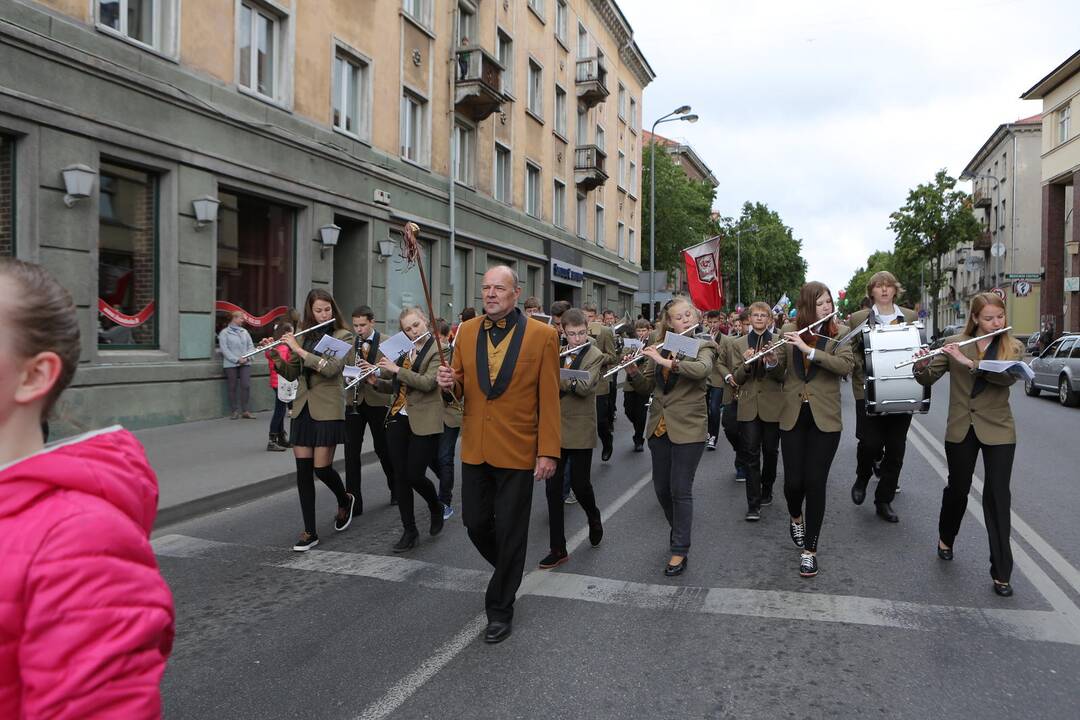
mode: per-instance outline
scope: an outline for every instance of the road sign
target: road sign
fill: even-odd
[[[1044,278],[1044,273],[1039,272],[1037,273],[1005,273],[1004,278],[1011,280],[1040,280]]]
[[[991,255],[994,257],[1003,257],[1006,253],[1006,246],[1001,242],[995,242],[991,248]]]
[[[1025,297],[1029,295],[1032,289],[1031,283],[1024,280],[1018,280],[1013,283],[1013,288],[1014,294],[1018,297]]]
[[[1004,301],[1006,297],[1006,293],[1002,288],[998,287],[994,287],[992,290],[993,293],[997,295],[1000,299]]]

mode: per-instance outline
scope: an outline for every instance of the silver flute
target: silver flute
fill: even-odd
[[[908,366],[944,353],[945,353],[944,345],[942,347],[920,356],[914,356],[909,360],[899,363],[894,366],[897,369]],[[958,347],[964,346],[1010,331],[1013,326],[1008,326],[987,334],[956,343]]]
[[[264,352],[279,345],[284,344],[284,340],[278,340],[262,347],[258,347],[253,350],[240,356],[243,359],[249,358]],[[293,337],[299,337],[314,330],[334,322],[334,317],[328,320],[295,333]]]
[[[772,343],[764,349],[744,360],[744,364],[749,364],[778,349],[790,341],[785,337],[777,341]],[[839,311],[835,311],[830,314],[809,325],[806,327],[796,331],[799,335],[804,332],[812,331],[826,321],[837,315]]]
[[[377,365],[371,365],[371,367],[363,371],[349,382],[349,383],[345,385],[344,390],[347,391],[353,388],[360,382],[375,372],[379,369]],[[417,337],[413,342],[414,344],[431,335],[430,331]]]
[[[607,378],[617,373],[621,370],[645,358],[643,350],[638,352],[632,357],[606,372],[602,378]],[[681,333],[677,335],[685,335],[698,328],[697,323]],[[664,343],[660,342],[649,347],[656,349],[661,348]]]
[[[592,340],[591,339],[583,343],[574,347],[564,350],[560,353],[560,357],[564,357],[575,352],[592,344]]]

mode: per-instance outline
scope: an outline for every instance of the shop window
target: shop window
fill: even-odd
[[[4,256],[11,257],[15,255],[14,229],[15,214],[14,209],[14,142],[7,137],[0,135],[0,257]]]
[[[386,287],[387,305],[387,330],[392,333],[399,331],[398,318],[401,311],[407,307],[421,307],[427,315],[425,295],[419,272],[414,268],[407,267],[405,260],[396,254],[388,266]],[[428,277],[436,276],[438,272],[432,264],[432,242],[420,239],[421,259]],[[401,247],[402,243],[400,233],[391,233],[390,239],[395,241],[395,247]],[[437,297],[437,288],[431,286],[433,297]]]
[[[158,343],[157,268],[157,178],[147,172],[102,161],[100,169],[98,291],[99,326],[98,335],[99,347],[156,348]]]
[[[231,310],[237,308],[247,315],[245,325],[255,342],[271,334],[275,323],[288,312],[293,303],[294,294],[293,285],[295,249],[295,214],[294,209],[255,197],[219,190],[220,205],[217,226],[216,324],[215,335],[228,324]]]

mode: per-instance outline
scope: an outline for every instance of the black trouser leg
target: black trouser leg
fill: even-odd
[[[315,508],[314,463],[312,458],[295,458],[297,486],[305,532],[311,535],[317,535],[316,529]]]
[[[364,426],[370,427],[373,443],[373,448],[382,468],[392,499],[396,494],[393,467],[387,445],[385,430],[385,424],[388,408],[377,406],[372,406],[365,403],[357,407],[363,418]],[[361,429],[361,439],[363,435],[363,429]]]
[[[983,503],[984,520],[987,528],[991,558],[991,577],[1002,582],[1009,582],[1013,566],[1013,561],[1010,542],[1011,522],[1011,494],[1010,487],[1011,473],[1015,451],[1015,444],[982,445],[984,472]]]
[[[647,398],[633,390],[626,390],[624,393],[624,410],[627,417],[632,423],[634,430],[633,440],[635,445],[644,444],[644,434],[647,418],[647,414],[645,409]]]
[[[487,589],[485,603],[489,621],[509,622],[512,618],[515,595],[521,581],[525,560],[533,485],[533,470],[500,469],[486,464],[476,465],[462,463],[462,516],[471,540],[478,550],[495,568]]]
[[[805,550],[816,551],[825,513],[827,479],[840,439],[840,432],[822,432],[816,426],[809,404],[803,403],[797,423],[792,430],[781,433],[781,444],[784,461],[785,483],[785,496],[790,514],[793,518],[803,516],[806,527]],[[805,500],[805,513],[802,507]]]
[[[609,424],[612,428],[612,432],[614,426],[617,406],[618,386],[616,381],[617,375],[608,380],[609,385],[608,400],[608,414]]]
[[[865,488],[873,474],[873,465],[879,458],[881,449],[878,443],[878,437],[879,433],[873,423],[876,418],[865,416],[865,400],[856,400],[856,436],[857,440],[856,459],[856,482]]]
[[[710,437],[718,437],[723,407],[722,401],[723,395],[723,388],[711,387],[707,388],[707,432]]]
[[[762,465],[761,478],[762,496],[771,496],[776,477],[779,451],[780,433],[778,422],[768,422],[759,420],[762,437]]]
[[[549,522],[549,550],[565,552],[564,507],[564,479],[566,471],[567,461],[566,451],[563,449],[563,454],[560,458],[555,473],[545,480],[545,496],[547,505]]]
[[[461,428],[444,426],[444,430],[440,436],[438,451],[436,457],[430,462],[429,466],[439,479],[439,501],[446,505],[451,505],[454,482],[454,461],[457,441]]]
[[[879,480],[875,493],[875,502],[891,503],[895,497],[906,449],[906,440],[912,417],[910,413],[882,416],[884,431],[879,467]]]
[[[763,438],[763,423],[755,417],[755,420],[739,422],[738,427],[740,439],[740,446],[739,459],[746,474],[746,496],[748,509],[755,510],[760,509],[762,493],[761,449]]]
[[[399,512],[404,532],[416,532],[413,491],[415,490],[427,503],[433,513],[438,506],[438,513],[442,511],[433,483],[426,476],[426,470],[429,462],[437,452],[440,435],[416,436],[411,431],[407,417],[398,417],[387,424],[387,441],[391,449]]]
[[[739,456],[739,449],[740,445],[737,416],[738,412],[738,403],[736,399],[723,407],[721,423],[724,431],[725,436],[732,448],[735,454],[735,459],[734,463],[736,470],[740,470],[742,466]]]
[[[604,451],[612,449],[613,433],[608,411],[608,405],[609,399],[606,394],[596,394],[597,423],[597,431]]]
[[[958,443],[944,442],[948,471],[947,484],[942,493],[942,502],[939,517],[939,539],[947,546],[951,548],[959,531],[967,505],[968,497],[980,445],[972,426],[963,440]]]
[[[564,448],[554,475],[545,481],[545,492],[549,515],[549,547],[554,552],[566,552],[565,530],[564,479],[568,468],[571,486],[580,506],[590,521],[598,521],[600,516],[590,478],[591,468],[592,449],[568,449]]]
[[[346,441],[344,447],[346,478],[346,490],[356,498],[355,510],[357,514],[362,513],[363,506],[362,495],[362,463],[361,459],[364,435],[365,420],[362,414],[348,411],[345,416],[346,430]]]

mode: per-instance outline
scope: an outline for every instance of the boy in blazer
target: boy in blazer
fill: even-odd
[[[363,508],[361,489],[362,451],[365,429],[370,428],[375,452],[384,473],[392,504],[397,503],[393,469],[387,446],[384,427],[390,396],[380,392],[373,385],[361,382],[356,384],[346,395],[345,413],[346,431],[345,453],[347,490],[356,498],[355,514],[362,514]],[[355,333],[354,350],[356,361],[374,365],[378,362],[381,335],[375,327],[374,312],[368,305],[359,305],[352,312],[351,323]]]
[[[588,324],[588,332],[598,350],[605,355],[604,372],[619,363],[619,358],[613,329],[597,319],[597,306],[587,302],[582,308]],[[599,389],[595,395],[595,401],[597,408],[597,422],[596,431],[601,441],[602,447],[601,460],[607,462],[613,453],[613,425],[609,408],[610,396],[609,379],[602,379],[600,384],[606,386]]]

